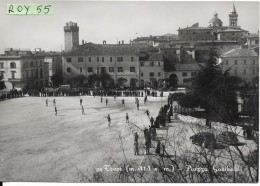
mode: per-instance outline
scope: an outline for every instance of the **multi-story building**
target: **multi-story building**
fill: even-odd
[[[47,52],[43,51],[39,51],[34,54],[43,55],[44,57],[44,62],[47,68],[45,71],[46,75],[45,75],[47,79],[48,76],[48,80],[49,82],[53,81],[51,79],[54,74],[62,74],[62,65],[61,54],[60,52],[52,51]]]
[[[140,85],[138,86],[143,87],[150,87],[157,88],[158,86],[162,86],[162,83],[164,79],[164,63],[162,54],[158,52],[154,51],[155,52],[150,52],[140,53],[139,55],[139,59],[140,73],[139,75]]]
[[[79,75],[83,75],[87,77],[90,75],[95,74],[108,73],[113,79],[115,85],[122,86],[129,86],[134,87],[139,86],[139,66],[138,47],[133,46],[128,44],[108,45],[104,42],[103,46],[89,43],[81,46],[76,50],[66,53],[62,56],[63,72],[64,78],[72,77]]]
[[[224,71],[230,69],[230,75],[233,76],[237,76],[247,81],[251,81],[254,78],[258,76],[259,72],[259,57],[257,53],[252,49],[248,48],[242,48],[244,47],[237,49],[233,49],[224,53],[220,56],[220,60]]]
[[[15,88],[17,89],[30,88],[34,88],[38,89],[43,87],[46,83],[46,79],[45,74],[46,65],[44,63],[44,56],[36,54],[34,54],[29,50],[23,50],[17,49],[15,50],[11,48],[5,51],[5,54],[0,55],[0,73],[4,75],[4,79],[7,87],[7,89],[11,89]]]

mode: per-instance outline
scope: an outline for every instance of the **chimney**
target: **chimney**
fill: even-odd
[[[103,45],[107,44],[106,43],[106,40],[103,40]]]
[[[82,40],[82,45],[84,45],[84,40]]]
[[[118,44],[120,45],[120,40]]]
[[[124,44],[124,40],[122,40],[122,44]]]

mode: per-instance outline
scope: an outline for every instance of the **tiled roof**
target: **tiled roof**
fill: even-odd
[[[163,58],[162,54],[155,52],[150,52],[148,55],[148,59],[146,60],[151,61],[162,61],[163,59]]]
[[[255,33],[250,33],[249,35],[245,35],[246,38],[259,38],[259,34]]]
[[[213,28],[209,27],[189,27],[185,28],[181,28],[178,30],[213,30]]]
[[[250,49],[233,49],[231,50],[226,52],[221,55],[221,57],[256,57],[258,56],[256,52],[254,50]]]
[[[199,70],[199,67],[197,63],[183,64],[178,63],[174,65],[176,66],[175,67],[176,71],[195,71]]]
[[[70,56],[74,56],[99,55],[136,55],[142,47],[137,45],[126,44],[116,45],[96,45],[94,44],[92,45],[80,47],[76,50],[66,53],[65,54],[65,55]]]

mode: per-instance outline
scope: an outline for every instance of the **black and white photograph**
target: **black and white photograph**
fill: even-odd
[[[258,183],[259,173],[259,1],[124,1],[20,0],[1,0],[0,5],[0,170],[0,182],[42,182],[65,183]]]

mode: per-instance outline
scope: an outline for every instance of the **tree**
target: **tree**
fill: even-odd
[[[196,77],[193,78],[192,83],[192,91],[191,95],[195,97],[199,101],[199,106],[205,110],[206,127],[207,126],[211,127],[210,120],[212,119],[225,121],[233,123],[235,118],[237,117],[237,109],[238,105],[237,100],[237,96],[231,83],[231,81],[234,85],[235,78],[231,78],[229,75],[229,70],[223,72],[221,67],[218,63],[218,54],[217,50],[213,47],[210,51],[210,55],[208,61],[203,65],[199,65],[200,69]]]
[[[5,81],[3,79],[3,74],[0,74],[0,90],[2,90],[6,88]]]
[[[63,84],[63,76],[61,72],[59,72],[55,74],[51,77],[51,81],[54,87],[58,87],[58,86]]]
[[[99,76],[99,79],[102,85],[102,87],[106,87],[108,85],[106,84],[110,84],[113,80],[113,77],[112,79],[111,75],[108,74],[104,72],[105,73],[101,73]]]

